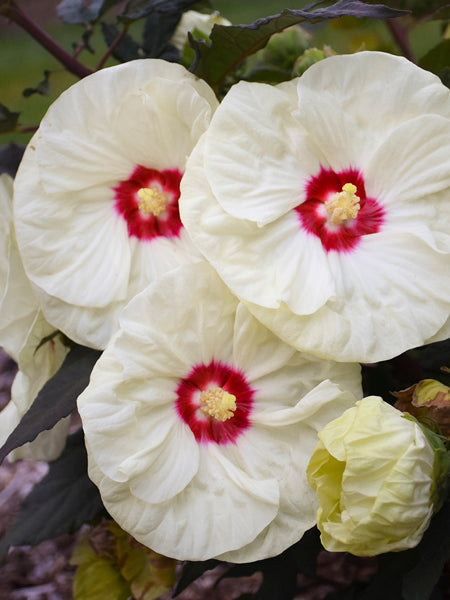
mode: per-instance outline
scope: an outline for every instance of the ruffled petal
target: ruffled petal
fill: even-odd
[[[30,282],[26,276],[17,246],[12,218],[13,179],[3,173],[0,177],[0,212],[2,216],[0,227],[0,256],[4,257],[0,262],[0,344],[11,357],[17,362],[21,350],[40,311],[37,299],[33,293]]]
[[[246,220],[234,218],[223,211],[214,197],[205,177],[203,162],[205,155],[205,137],[203,137],[194,150],[188,162],[186,173],[181,183],[180,212],[182,220],[192,239],[230,288],[241,298],[272,308],[278,308],[281,302],[288,304],[295,312],[308,313],[315,311],[334,295],[335,289],[325,253],[318,238],[312,238],[303,231],[295,213],[290,213],[262,228]],[[320,275],[321,285],[317,280]]]
[[[214,196],[224,211],[236,218],[245,219],[264,225],[275,220],[302,202],[304,198],[304,181],[308,174],[319,169],[320,161],[316,149],[292,113],[298,100],[292,86],[272,86],[264,84],[250,84],[242,82],[233,87],[223,101],[206,135],[204,164],[206,177],[212,189]]]
[[[294,315],[285,307],[275,311],[248,304],[249,310],[263,323],[283,339],[302,351],[313,353],[320,357],[349,361],[375,362],[388,359],[410,348],[421,346],[443,326],[449,315],[448,293],[449,281],[445,274],[448,269],[448,259],[445,254],[434,251],[429,245],[412,235],[399,232],[395,238],[389,234],[380,233],[366,237],[356,253],[345,255],[329,255],[329,259],[337,284],[337,298],[309,317]]]
[[[450,121],[440,116],[424,115],[399,126],[392,131],[375,152],[365,172],[367,191],[387,205],[389,218],[393,219],[397,208],[403,209],[408,208],[411,212],[415,212],[418,201],[429,195],[435,194],[450,187],[450,168],[448,158],[450,151]],[[430,218],[434,216],[432,206]],[[419,204],[418,209],[422,208]]]
[[[368,144],[373,146],[375,139],[382,140],[401,124],[426,113],[450,118],[450,91],[445,87],[437,76],[416,66],[407,59],[386,53],[370,51],[357,53],[350,56],[334,56],[315,64],[305,72],[299,81],[300,97],[304,99],[304,109],[308,110],[308,94],[313,93],[317,99],[321,97],[331,106],[334,102],[333,115],[336,106],[351,115],[357,127],[355,134],[361,129],[365,130]]]
[[[62,194],[58,201],[46,195],[40,181],[34,145],[31,141],[24,155],[15,182],[15,226],[20,250],[28,277],[50,296],[59,298],[64,302],[82,306],[102,307],[115,300],[124,300],[126,295],[130,264],[130,253],[126,223],[120,221],[112,206],[113,192],[99,187],[91,189],[91,200],[81,208],[76,195]],[[36,145],[42,137],[38,131]]]

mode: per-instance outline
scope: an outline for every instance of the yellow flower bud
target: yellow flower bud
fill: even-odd
[[[319,442],[314,451],[307,469],[308,481],[317,493],[319,504],[317,519],[324,547],[331,551],[346,551],[359,556],[370,556],[391,551],[399,551],[416,546],[427,528],[433,512],[433,479],[435,454],[418,424],[406,418],[398,411],[378,397],[370,396],[359,402],[325,427],[319,434]]]

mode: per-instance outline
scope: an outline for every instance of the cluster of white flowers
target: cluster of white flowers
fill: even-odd
[[[107,510],[125,530],[153,550],[179,559],[202,560],[215,557],[240,563],[276,555],[297,541],[318,518],[327,547],[352,550],[352,537],[377,526],[353,527],[340,546],[333,545],[333,520],[360,520],[381,470],[366,471],[362,485],[357,468],[345,482],[345,505],[337,480],[345,478],[342,438],[349,423],[335,426],[339,434],[320,434],[324,449],[314,451],[321,429],[350,409],[362,398],[359,363],[383,360],[449,334],[450,284],[447,271],[450,248],[450,93],[436,77],[399,57],[370,51],[353,55],[331,57],[311,67],[301,78],[274,86],[242,82],[234,85],[220,105],[207,84],[178,65],[149,58],[102,70],[73,85],[50,108],[26,150],[14,184],[14,229],[10,217],[1,232],[2,251],[9,259],[0,272],[0,342],[18,362],[22,401],[13,397],[14,423],[1,422],[0,431],[11,432],[45,381],[58,369],[67,351],[59,334],[34,353],[41,339],[58,330],[77,343],[105,351],[93,370],[90,383],[78,400],[89,458],[89,475],[99,488]],[[385,533],[376,532],[376,546],[358,540],[365,554],[415,545],[431,514],[432,450],[426,449],[423,492],[414,512],[414,533],[406,525],[399,544],[383,542]],[[0,195],[6,214],[11,215],[9,180],[4,180]],[[355,477],[363,500],[353,507],[352,493]],[[339,447],[328,461],[322,457],[328,445]],[[407,504],[412,486],[401,488]],[[359,429],[357,451],[365,453]],[[334,475],[325,482],[328,462]]]

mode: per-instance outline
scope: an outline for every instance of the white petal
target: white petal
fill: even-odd
[[[438,77],[418,67],[405,58],[385,53],[369,51],[353,54],[349,56],[334,56],[315,64],[305,72],[298,82],[302,92],[311,92],[324,97],[326,102],[333,102],[353,117],[359,128],[370,134],[369,141],[375,137],[381,140],[392,130],[402,123],[426,113],[450,117],[450,91],[444,87]]]
[[[31,280],[49,295],[75,305],[101,307],[115,300],[123,300],[126,296],[130,264],[130,254],[126,224],[115,212],[111,205],[113,190],[106,192],[100,188],[92,191],[92,201],[81,208],[75,196],[63,195],[59,202],[45,195],[39,178],[33,142],[29,143],[15,181],[15,224],[18,243],[27,273]]]
[[[8,456],[8,460],[13,461],[17,460],[50,461],[56,460],[61,454],[65,446],[70,429],[70,416],[61,419],[51,430],[42,430],[35,439],[12,451]]]
[[[446,189],[450,188],[450,167],[448,159],[450,151],[450,121],[440,116],[424,115],[399,126],[381,144],[372,158],[365,172],[368,193],[387,205],[390,218],[398,207],[403,209],[406,205],[413,211],[418,200]],[[434,211],[431,207],[431,218]]]
[[[426,344],[429,344],[441,341],[447,340],[450,336],[450,314],[449,317],[440,330],[439,330],[430,338],[425,341]]]
[[[9,257],[11,241],[11,236],[10,227],[12,220],[12,205],[13,183],[12,178],[3,173],[0,177],[0,212],[2,216],[0,223],[0,255],[3,259],[0,263],[0,300],[3,298],[7,284],[9,268]]]
[[[275,479],[257,480],[249,476],[221,454],[220,449],[211,446],[208,452],[202,454],[199,474],[188,488],[174,500],[161,523],[149,537],[151,547],[164,554],[170,554],[180,559],[201,560],[237,548],[253,540],[256,536],[275,516],[278,510],[279,496],[278,484]],[[207,487],[209,501],[205,503],[204,492]]]
[[[18,424],[24,414],[28,411],[39,392],[44,385],[57,371],[63,362],[69,348],[62,343],[61,336],[57,335],[43,344],[40,344],[44,338],[56,333],[53,327],[46,322],[41,313],[39,313],[31,327],[17,358],[19,369],[13,381],[11,392],[11,400],[0,414],[0,445],[2,445]]]
[[[315,147],[308,139],[302,127],[292,116],[298,102],[294,86],[273,86],[241,82],[232,88],[217,110],[206,135],[205,148],[205,173],[215,198],[226,212],[235,217],[252,221],[264,225],[275,220],[299,204],[304,200],[304,181],[308,174],[319,170],[320,164]]]
[[[448,269],[448,259],[446,255],[433,250],[424,242],[412,235],[401,233],[394,235],[381,233],[366,236],[356,252],[345,255],[329,255],[330,264],[339,284],[337,302],[330,302],[315,314],[308,317],[297,316],[282,308],[275,312],[253,305],[248,306],[251,312],[262,322],[286,341],[301,350],[313,353],[324,358],[332,358],[343,361],[376,362],[380,360],[387,360],[407,350],[421,345],[444,325],[449,313],[449,281],[445,274]]]
[[[205,137],[203,137],[194,150],[189,160],[181,185],[180,209],[182,220],[193,240],[229,287],[241,298],[271,308],[277,308],[283,300],[296,311],[309,313],[321,307],[335,292],[325,253],[320,243],[300,230],[300,223],[296,215],[292,212],[262,228],[246,220],[234,218],[222,210],[209,188],[203,167]],[[301,263],[302,269],[296,268]],[[317,282],[319,276],[322,284]]]
[[[89,308],[72,305],[49,295],[34,285],[33,289],[40,302],[43,313],[48,322],[64,333],[72,340],[79,344],[96,349],[104,349],[118,328],[118,318],[124,302],[114,302],[105,307],[97,308],[93,307]]]
[[[30,283],[24,271],[21,258],[17,246],[12,219],[12,209],[13,179],[3,173],[0,177],[0,212],[2,216],[0,227],[0,267],[0,344],[17,363],[20,351],[24,345],[39,311],[39,306],[36,298],[33,293]]]
[[[176,381],[171,389],[162,389],[155,380],[146,382],[150,390],[146,397],[134,396],[135,386],[121,385],[122,375],[119,363],[113,358],[113,348],[103,354],[93,372],[91,385],[78,397],[78,406],[90,447],[103,471],[109,478],[119,483],[126,483],[136,496],[151,502],[162,502],[179,493],[190,481],[198,470],[198,447],[193,435],[175,412],[174,405]],[[157,403],[152,400],[153,393],[157,398]]]
[[[203,257],[193,244],[189,236],[183,227],[179,237],[169,238],[161,237],[153,239],[150,244],[142,244],[137,241],[131,245],[132,251],[129,286],[129,296],[134,295],[139,292],[150,283],[165,273],[181,265],[202,261]]]
[[[204,262],[185,266],[172,271],[171,277],[161,278],[130,302],[122,314],[121,323],[123,328],[133,332],[136,336],[145,339],[147,344],[157,340],[183,361],[186,366],[201,362],[208,364],[213,357],[217,360],[228,360],[231,355],[232,334],[234,323],[234,317],[237,301],[222,282],[209,264]]]

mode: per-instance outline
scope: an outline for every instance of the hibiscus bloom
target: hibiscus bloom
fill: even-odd
[[[322,543],[327,550],[335,552],[349,552],[359,556],[368,556],[415,547],[419,543],[435,509],[434,502],[440,502],[442,491],[440,461],[418,423],[404,415],[377,396],[370,396],[365,398],[326,426],[319,434],[319,440],[307,469],[308,480],[317,493],[320,505],[317,517]],[[441,453],[444,447],[440,439],[438,447]]]
[[[187,158],[201,134],[206,130],[217,101],[210,87],[178,65],[150,59],[135,61],[100,71],[72,86],[51,106],[26,151],[15,181],[15,224],[19,246],[27,274],[35,286],[46,318],[75,341],[88,346],[103,348],[117,327],[117,314],[124,304],[158,275],[183,263],[198,260],[199,256],[180,222],[178,207],[179,187]]]
[[[12,219],[12,201],[13,179],[3,174],[0,178],[0,212],[2,216],[0,230],[0,345],[18,364],[19,369],[13,381],[10,401],[0,413],[0,447],[4,444],[32,404],[43,385],[54,375],[61,365],[68,351],[68,347],[63,342],[62,337],[54,327],[47,323],[40,310],[38,302],[31,285],[24,271],[16,241]],[[15,450],[9,458],[33,458],[37,460],[53,460],[59,455],[64,446],[70,423],[68,418],[62,420],[50,431],[42,432],[34,441]]]
[[[155,551],[182,560],[203,560],[213,557],[239,562],[259,559],[278,554],[300,538],[314,523],[318,503],[306,479],[306,466],[317,441],[317,431],[361,397],[359,365],[325,361],[298,352],[261,325],[231,293],[207,263],[183,266],[152,284],[131,301],[120,316],[121,328],[94,367],[90,384],[78,399],[89,457],[89,476],[98,486],[108,512],[131,535]]]
[[[408,349],[447,336],[450,305],[449,253],[450,127],[450,92],[437,77],[399,57],[377,52],[363,52],[355,55],[331,57],[312,66],[301,78],[275,86],[241,82],[229,91],[187,165],[180,202],[182,220],[193,240],[234,293],[244,300],[254,315],[289,344],[322,357],[369,362],[388,359]]]

